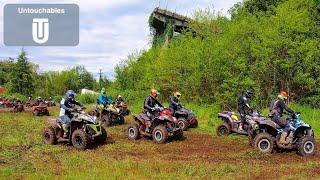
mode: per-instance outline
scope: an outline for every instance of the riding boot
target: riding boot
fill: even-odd
[[[66,124],[62,124],[62,128],[64,132],[63,137],[63,138],[67,138],[68,136],[68,132],[69,126]]]
[[[287,132],[282,132],[281,136],[280,137],[279,143],[281,144],[285,144],[286,142],[286,138],[288,134]]]

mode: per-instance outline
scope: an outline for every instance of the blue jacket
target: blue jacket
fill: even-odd
[[[101,94],[100,95],[97,100],[97,103],[100,104],[105,104],[105,102],[109,103],[109,104],[113,103],[112,99],[111,98]]]

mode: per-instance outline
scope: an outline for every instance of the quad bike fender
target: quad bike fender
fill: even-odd
[[[218,113],[218,118],[222,118],[220,119],[227,122],[225,123],[228,123],[230,125],[233,120],[232,119],[228,114],[224,113]]]
[[[258,127],[257,129],[252,129],[252,130],[250,133],[251,135],[255,133],[257,133],[257,134],[262,132],[266,132],[270,134],[275,137],[277,136],[278,132],[278,131],[275,125],[267,123],[262,123],[260,124],[259,122]],[[253,133],[252,131],[254,131]]]
[[[142,113],[135,115],[133,115],[133,116],[135,120],[136,121],[141,124],[144,124],[146,119],[150,119],[149,118],[146,114]]]
[[[311,126],[307,125],[303,125],[299,127],[295,130],[294,135],[295,138],[299,133],[303,133],[305,131],[307,134],[307,136],[314,136],[313,130],[312,130]]]
[[[271,120],[262,120],[264,121],[261,120],[256,122],[260,125],[258,126],[268,126],[275,129],[279,129],[280,127],[278,124]]]
[[[84,128],[89,128],[93,130],[95,133],[93,136],[94,139],[96,137],[102,135],[102,128],[101,130],[102,127],[98,124],[99,125],[95,124],[88,124],[84,126],[86,127]]]

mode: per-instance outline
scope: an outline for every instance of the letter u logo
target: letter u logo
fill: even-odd
[[[48,18],[34,18],[33,20],[32,27],[32,31],[33,39],[36,43],[41,44],[46,43],[48,41],[49,35],[49,23]]]

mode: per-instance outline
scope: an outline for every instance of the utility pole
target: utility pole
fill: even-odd
[[[99,69],[99,87],[101,90],[102,86],[102,80],[103,82],[102,75],[102,69]]]

